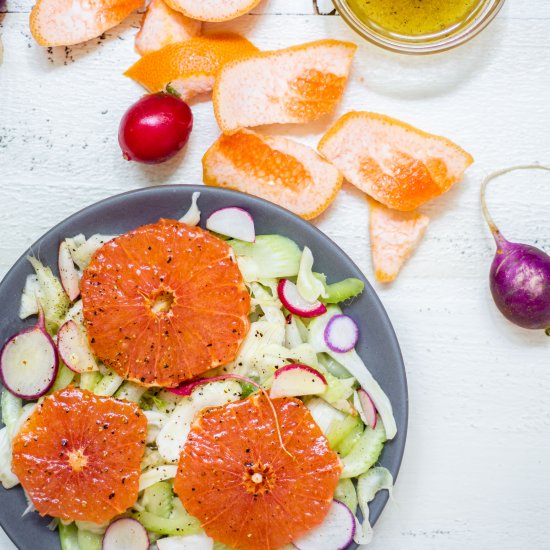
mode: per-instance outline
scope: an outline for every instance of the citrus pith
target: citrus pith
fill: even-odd
[[[96,252],[81,281],[84,319],[91,347],[97,357],[123,377],[147,386],[173,387],[210,369],[233,360],[249,328],[250,299],[230,246],[207,231],[172,220],[163,220],[138,228],[108,242]]]
[[[81,389],[70,387],[53,394],[40,403],[13,439],[12,468],[39,513],[68,520],[75,520],[104,523],[132,506],[137,498],[141,459],[144,452],[147,427],[147,420],[136,404],[98,396]]]
[[[205,531],[209,536],[233,548],[244,550],[264,550],[280,548],[321,523],[327,514],[341,471],[340,459],[329,447],[326,439],[302,402],[293,398],[281,398],[272,400],[277,420],[266,395],[256,394],[246,399],[223,406],[205,410],[196,417],[187,441],[182,451],[174,487],[186,510],[200,520]],[[278,433],[282,435],[283,449]]]
[[[331,204],[342,185],[342,177],[338,170],[307,146],[280,136],[265,136],[246,129],[231,135],[221,135],[203,157],[203,180],[208,185],[230,188],[265,198],[290,210],[306,219],[312,218],[320,214]]]

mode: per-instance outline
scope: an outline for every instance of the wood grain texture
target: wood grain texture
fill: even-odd
[[[542,334],[517,329],[498,316],[488,292],[487,275],[494,247],[481,218],[478,196],[480,179],[491,170],[511,164],[538,161],[550,164],[550,3],[541,1],[509,0],[495,22],[471,43],[444,54],[418,58],[390,54],[363,42],[357,52],[352,79],[337,114],[356,108],[382,112],[453,139],[474,155],[476,162],[456,189],[421,209],[433,219],[424,242],[393,285],[376,288],[389,313],[401,343],[409,377],[410,431],[403,467],[395,490],[395,503],[388,506],[378,524],[371,550],[513,550],[550,548],[550,406],[550,341]],[[177,158],[161,166],[145,167],[123,161],[117,143],[117,125],[125,109],[144,92],[121,74],[134,60],[133,38],[140,20],[138,13],[100,39],[72,48],[41,49],[29,37],[28,16],[33,0],[8,0],[0,19],[0,31],[5,46],[4,63],[0,68],[0,274],[4,274],[25,248],[51,226],[86,205],[121,191],[164,183],[188,184],[201,182],[200,157],[219,134],[208,99],[194,102],[195,128],[188,148]],[[261,3],[254,13],[225,24],[207,25],[207,30],[228,29],[243,33],[264,50],[327,37],[359,41],[338,17],[314,16],[310,0],[273,0]],[[550,176],[533,172],[496,181],[489,195],[490,206],[505,235],[550,250]],[[331,208],[315,223],[347,252],[371,278],[365,196],[347,184]],[[265,128],[314,145],[330,123],[329,119],[307,126]],[[4,540],[0,548],[14,548]]]

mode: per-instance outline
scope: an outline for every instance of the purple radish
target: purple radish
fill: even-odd
[[[54,342],[46,330],[43,310],[39,307],[39,318],[36,325],[25,329],[12,336],[5,344],[0,353],[0,375],[2,383],[13,395],[28,400],[35,400],[48,392],[52,386],[56,378],[59,366],[58,353]]]
[[[254,221],[250,213],[243,209],[238,207],[227,207],[215,211],[206,219],[206,228],[211,231],[230,237],[247,242],[255,242],[255,230]]]
[[[294,363],[286,365],[276,370],[270,392],[270,398],[302,396],[320,394],[325,391],[327,384],[325,377],[318,371],[308,365]]]
[[[487,208],[485,194],[488,183],[495,178],[515,170],[538,169],[550,171],[549,167],[534,165],[526,165],[513,167],[496,172],[487,177],[481,185],[481,203],[484,216],[494,238],[497,246],[496,254],[490,269],[490,286],[492,295],[496,305],[502,314],[511,322],[526,329],[544,329],[550,336],[550,256],[541,250],[531,245],[509,242],[504,238],[494,222]]]
[[[327,310],[325,305],[319,301],[309,302],[301,296],[296,285],[287,279],[281,279],[278,284],[277,289],[278,296],[286,309],[290,312],[304,318],[310,318],[319,316],[325,313]]]
[[[377,413],[375,405],[367,392],[361,387],[354,395],[354,405],[364,423],[374,429],[376,428],[377,422]]]
[[[325,344],[333,351],[339,353],[344,353],[352,350],[357,343],[359,336],[359,330],[357,325],[351,317],[343,314],[339,314],[332,317],[327,324],[324,333]]]
[[[89,346],[86,336],[83,331],[74,320],[68,320],[60,328],[57,335],[57,346],[59,354],[67,367],[77,373],[91,372],[99,370],[97,363]]]
[[[117,520],[110,524],[105,533],[102,545],[102,550],[149,550],[149,539],[146,529],[137,520],[130,518],[123,518]]]
[[[61,283],[69,299],[73,302],[77,299],[80,294],[79,280],[79,276],[74,264],[69,247],[66,241],[62,241],[60,244],[58,254],[58,267]]]
[[[345,550],[353,541],[356,529],[356,518],[349,508],[341,502],[333,499],[328,514],[323,523],[299,539],[293,542],[294,546],[299,550]]]

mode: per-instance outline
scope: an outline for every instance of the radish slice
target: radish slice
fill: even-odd
[[[345,550],[352,543],[356,528],[356,518],[349,508],[341,502],[337,500],[333,500],[327,516],[322,524],[299,539],[293,542],[294,546],[299,550]]]
[[[68,244],[64,241],[62,241],[59,247],[58,256],[58,269],[62,286],[72,303],[80,296],[79,278],[78,270],[76,270]]]
[[[214,540],[203,534],[196,534],[198,535],[178,536],[173,536],[160,539],[157,542],[157,546],[158,550],[213,550],[214,546]]]
[[[60,327],[57,337],[57,345],[59,353],[65,365],[73,371],[78,373],[91,372],[99,370],[96,360],[89,346],[86,336],[83,331],[74,320],[69,320]]]
[[[361,387],[357,392],[354,393],[354,405],[364,423],[373,429],[376,428],[377,420],[377,412],[374,404],[368,393]]]
[[[146,529],[136,520],[131,518],[122,518],[111,523],[107,529],[104,536],[102,546],[102,550],[149,550],[149,540]]]
[[[339,353],[344,353],[352,350],[357,343],[359,336],[359,328],[353,319],[346,315],[341,314],[333,316],[327,324],[324,333],[324,338],[327,345],[332,351]]]
[[[243,209],[238,207],[226,207],[213,212],[208,218],[206,222],[206,228],[220,234],[247,242],[255,242],[255,232],[254,221],[250,213]]]
[[[55,343],[46,331],[43,311],[39,310],[39,322],[33,327],[22,330],[10,338],[3,347],[0,356],[0,375],[3,385],[13,394],[24,399],[33,400],[47,393],[55,381],[59,366],[59,361]]]
[[[326,306],[322,303],[318,301],[313,302],[309,302],[301,296],[295,284],[287,279],[281,279],[278,284],[277,291],[279,298],[287,310],[301,317],[308,318],[315,317],[321,315],[327,311]]]
[[[321,394],[325,391],[327,384],[325,377],[319,372],[313,368],[303,364],[294,363],[282,367],[276,370],[270,392],[270,398],[285,397],[290,397]]]

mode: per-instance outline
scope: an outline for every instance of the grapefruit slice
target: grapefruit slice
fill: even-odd
[[[334,199],[342,184],[342,177],[336,168],[322,158],[312,149],[307,146],[279,136],[264,136],[248,130],[244,130],[231,135],[221,135],[203,157],[203,180],[208,185],[231,188],[267,199],[282,206],[307,219],[313,218],[325,210]]]
[[[83,312],[91,347],[97,357],[121,376],[146,386],[173,387],[212,368],[232,361],[249,328],[250,299],[230,246],[204,230],[171,220],[162,220],[157,223],[143,226],[111,240],[95,253],[81,280]]]
[[[405,123],[381,114],[366,112],[351,112],[340,118],[321,140],[318,147],[319,152],[340,169],[348,181],[378,201],[391,208],[404,211],[412,210],[445,192],[462,178],[465,171],[473,162],[471,155],[446,138],[427,133]]]
[[[377,280],[384,283],[393,281],[406,261],[417,247],[423,237],[429,223],[428,217],[415,211],[403,212],[389,209],[376,201],[369,200],[370,214],[370,230],[371,248],[373,263]]]
[[[172,9],[162,0],[152,0],[148,7],[143,19],[140,31],[137,34],[135,40],[135,49],[140,55],[144,55],[160,49],[169,44],[180,42],[199,35],[201,31],[201,22],[191,19]]]
[[[219,73],[215,84],[213,97],[215,113],[219,126],[224,133],[232,133],[242,128],[274,123],[304,123],[333,112],[343,93],[357,45],[351,43],[333,40],[321,40],[276,51],[260,53],[227,63]]]
[[[331,450],[325,437],[302,402],[293,398],[279,398],[271,401],[262,394],[256,394],[244,400],[205,410],[195,418],[192,428],[181,454],[174,489],[188,512],[199,519],[207,535],[226,545],[243,550],[274,549],[280,548],[321,523],[328,512],[342,470],[338,455]],[[282,436],[287,453],[281,445],[279,432]],[[276,420],[270,404],[274,405],[278,426]]]
[[[230,60],[242,57],[258,51],[254,45],[240,35],[229,33],[220,33],[210,35],[191,38],[182,42],[170,44],[158,50],[145,55],[123,74],[135,80],[152,93],[162,91],[169,85],[181,95],[183,100],[187,100],[197,94],[211,91],[217,74],[221,66]]]
[[[167,0],[168,4],[175,10],[179,11],[188,17],[202,21],[213,22],[218,22],[230,20],[245,14],[257,6],[261,0]]]
[[[142,0],[38,0],[31,12],[30,19],[30,29],[33,36],[39,45],[47,47],[72,45],[83,42],[99,36],[104,32],[120,23],[132,12],[142,5]]]
[[[138,493],[141,460],[144,454],[147,425],[146,419],[136,404],[98,396],[88,391],[69,387],[47,397],[39,404],[13,440],[12,468],[40,515],[47,515],[70,521],[74,520],[103,523],[122,513],[135,503]]]

